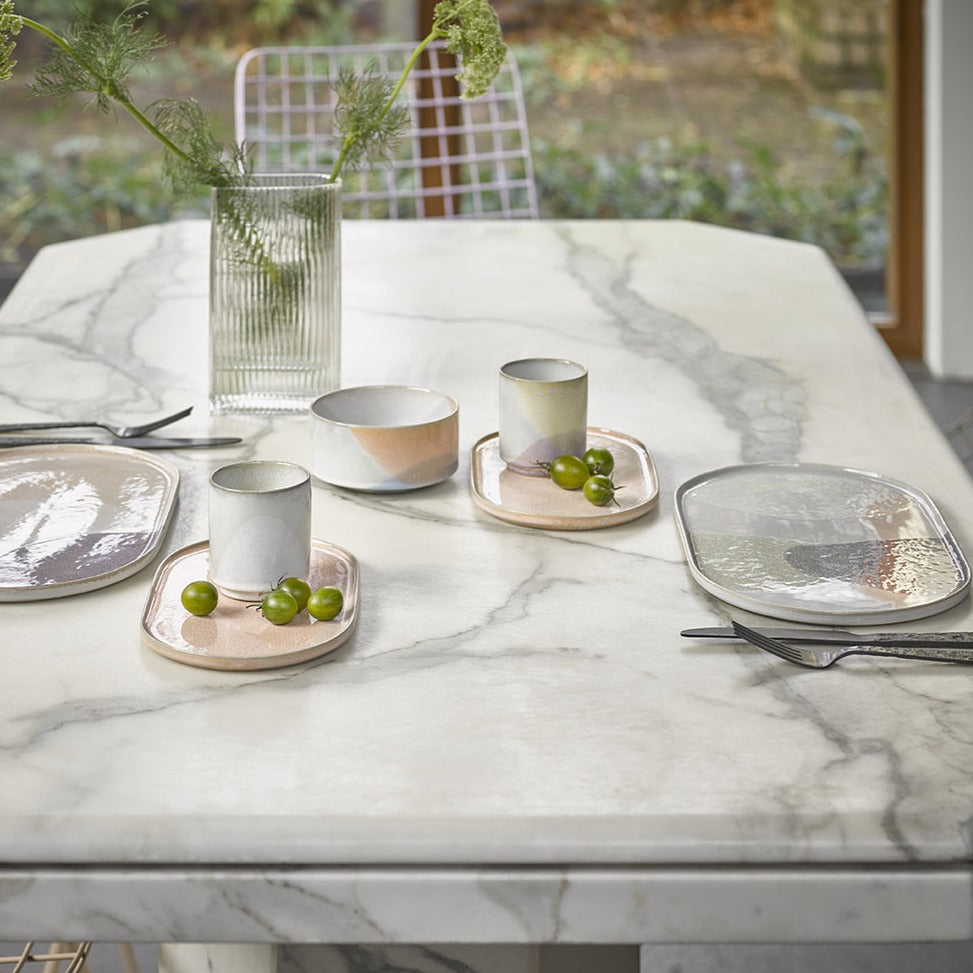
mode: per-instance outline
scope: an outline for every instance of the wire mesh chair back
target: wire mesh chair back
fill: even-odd
[[[538,217],[538,208],[521,81],[517,66],[510,54],[490,91],[477,99],[461,100],[455,79],[456,65],[441,41],[433,43],[413,69],[400,97],[409,110],[411,125],[393,150],[392,159],[369,164],[355,172],[342,171],[344,215],[349,217],[420,218]],[[334,129],[336,94],[334,84],[343,68],[360,73],[371,65],[377,74],[397,81],[415,48],[414,42],[336,47],[263,47],[246,52],[237,64],[234,97],[236,142],[246,145],[255,172],[328,172],[337,157],[341,141]]]

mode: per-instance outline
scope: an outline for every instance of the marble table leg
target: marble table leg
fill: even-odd
[[[162,944],[159,948],[159,973],[276,973],[278,958],[278,946],[271,944]]]
[[[636,973],[638,965],[638,947],[502,945],[294,945],[169,944],[159,948],[159,973],[371,973],[379,969],[387,973],[577,973],[597,970],[601,973]]]
[[[399,971],[410,973],[538,973],[537,947],[520,945],[422,946],[398,945],[301,945],[279,946],[264,944],[162,944],[159,950],[159,973],[370,973],[377,969],[392,973]]]

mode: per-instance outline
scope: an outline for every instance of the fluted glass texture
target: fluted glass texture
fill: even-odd
[[[284,174],[255,176],[247,186],[214,189],[212,195],[210,278],[210,403],[212,412],[303,412],[314,398],[338,387],[340,364],[340,181],[331,184],[325,175]]]

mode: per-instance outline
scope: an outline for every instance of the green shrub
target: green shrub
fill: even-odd
[[[183,37],[198,38],[201,31],[228,37],[246,37],[264,42],[285,38],[290,34],[307,34],[318,42],[348,43],[355,6],[348,0],[197,0],[150,0],[145,9],[149,22],[174,40]],[[29,16],[60,31],[66,30],[81,14],[100,22],[111,22],[125,6],[125,0],[30,0]],[[28,12],[26,3],[20,12]]]
[[[777,155],[767,146],[753,143],[743,145],[738,159],[719,160],[704,143],[679,145],[665,138],[642,144],[632,155],[620,158],[589,154],[537,140],[532,147],[542,216],[553,218],[636,218],[697,220],[821,245],[840,267],[882,266],[887,248],[887,177],[883,160],[870,155],[854,119],[835,115],[827,117],[839,130],[833,146],[836,160],[834,175],[816,185],[785,178]]]
[[[74,0],[70,2],[63,0],[30,0],[29,4],[17,4],[18,12],[45,23],[57,30],[66,30],[81,14],[99,21],[110,22],[117,16],[124,5],[124,0]],[[152,18],[155,23],[174,23],[180,18],[181,10],[178,0],[153,0],[148,9]]]
[[[68,239],[170,219],[176,214],[168,189],[160,182],[158,153],[145,150],[137,140],[72,137],[59,142],[49,155],[29,151],[0,156],[0,262],[23,265],[40,246]],[[183,211],[206,214],[208,200],[200,199]]]

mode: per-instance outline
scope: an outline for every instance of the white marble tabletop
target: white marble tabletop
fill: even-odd
[[[741,644],[682,640],[683,627],[756,618],[706,595],[691,579],[673,519],[673,490],[701,471],[753,460],[815,461],[876,471],[928,492],[966,551],[973,551],[973,487],[827,259],[814,247],[679,222],[344,223],[342,384],[397,383],[438,388],[460,401],[460,470],[446,483],[415,493],[377,496],[314,485],[313,534],[353,551],[361,566],[361,619],[352,640],[317,664],[253,674],[204,671],[163,659],[141,640],[139,622],[154,568],[100,591],[44,602],[0,605],[0,934],[156,941],[317,942],[634,942],[675,940],[968,938],[973,936],[973,668],[853,658],[826,673],[797,669]],[[196,406],[172,434],[242,434],[241,447],[169,454],[182,476],[166,553],[206,537],[205,482],[212,468],[239,457],[309,460],[306,419],[207,415],[207,222],[185,221],[58,245],[43,250],[0,311],[0,413],[5,421],[106,414],[125,420]],[[514,527],[479,511],[469,495],[470,446],[497,427],[497,369],[504,361],[533,354],[573,358],[590,369],[590,422],[640,438],[652,452],[662,487],[657,511],[609,530],[565,534]],[[969,600],[908,628],[973,629]]]

